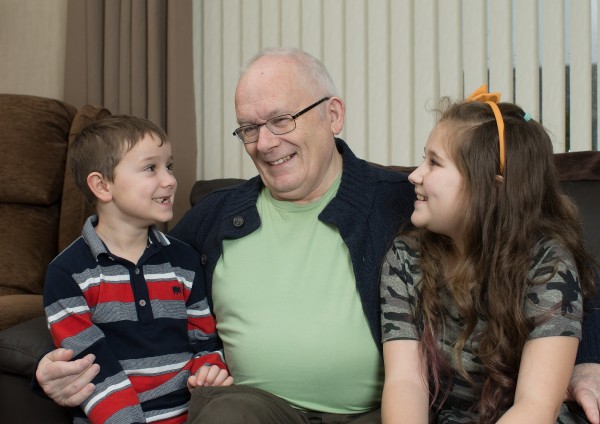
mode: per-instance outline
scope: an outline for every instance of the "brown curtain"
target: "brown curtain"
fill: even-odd
[[[107,107],[112,113],[128,114],[146,118],[164,128],[172,142],[178,189],[175,205],[175,215],[170,227],[189,209],[189,195],[196,177],[196,139],[193,78],[192,0],[69,0],[68,9],[64,100],[78,107],[88,104]]]

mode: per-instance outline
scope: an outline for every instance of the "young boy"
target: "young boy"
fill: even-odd
[[[74,350],[74,360],[93,352],[101,370],[94,380],[94,392],[75,413],[82,417],[87,416],[92,423],[126,422],[185,423],[190,395],[186,382],[192,374],[191,385],[229,385],[233,383],[224,363],[221,343],[216,333],[215,323],[208,305],[197,253],[189,246],[158,231],[154,223],[170,221],[177,183],[173,175],[171,147],[166,134],[161,128],[146,120],[128,116],[113,116],[91,124],[77,135],[71,148],[71,169],[78,187],[96,207],[97,214],[87,219],[80,237],[52,261],[47,272],[44,294],[45,313],[56,346]]]

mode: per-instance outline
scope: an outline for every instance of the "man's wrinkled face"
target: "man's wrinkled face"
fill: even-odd
[[[322,196],[333,183],[332,168],[336,163],[333,159],[337,153],[333,139],[334,135],[328,110],[330,99],[296,118],[296,128],[287,134],[275,135],[265,126],[260,127],[258,142],[243,145],[252,159],[265,185],[276,199],[303,203],[310,202]],[[261,124],[274,117],[286,114],[294,114],[319,100],[308,92],[306,79],[299,71],[297,63],[290,58],[266,56],[252,64],[241,78],[236,91],[236,114],[239,125]]]

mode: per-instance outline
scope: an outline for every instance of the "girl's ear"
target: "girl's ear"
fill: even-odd
[[[87,184],[89,188],[98,200],[104,203],[106,203],[112,200],[112,194],[109,185],[105,180],[101,173],[97,172],[93,172],[88,175],[87,180]]]

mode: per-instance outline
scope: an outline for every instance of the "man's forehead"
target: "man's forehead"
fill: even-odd
[[[266,120],[278,115],[294,113],[301,103],[302,99],[300,94],[287,90],[276,95],[260,95],[254,98],[243,96],[236,97],[236,115],[239,122],[252,122]]]

